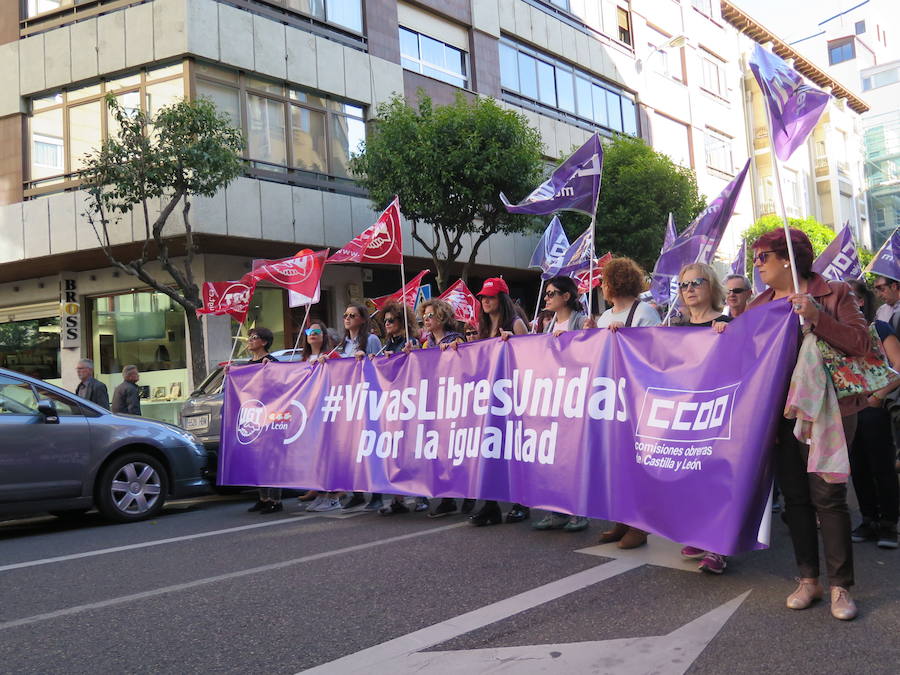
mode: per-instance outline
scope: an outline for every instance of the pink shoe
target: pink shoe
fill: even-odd
[[[686,559],[691,560],[698,560],[704,557],[707,551],[691,546],[684,546],[681,551],[681,556]]]
[[[722,574],[727,564],[725,556],[711,552],[706,552],[699,564],[700,571],[715,574]]]

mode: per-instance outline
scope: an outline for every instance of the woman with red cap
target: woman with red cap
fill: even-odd
[[[481,304],[481,310],[479,318],[478,339],[487,339],[497,337],[507,338],[512,335],[521,335],[529,333],[526,323],[521,319],[509,294],[509,287],[502,278],[488,278],[484,283],[481,291],[477,294]],[[502,523],[502,515],[499,505],[495,500],[485,501],[481,509],[469,519],[475,527]],[[528,518],[530,514],[529,508],[515,503],[505,518],[507,523],[520,522]]]

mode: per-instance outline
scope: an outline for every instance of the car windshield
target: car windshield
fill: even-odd
[[[225,369],[220,366],[206,377],[201,385],[195,390],[194,395],[215,395],[222,391]]]

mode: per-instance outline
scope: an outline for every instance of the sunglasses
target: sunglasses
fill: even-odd
[[[754,256],[754,262],[761,264],[765,264],[769,255],[776,252],[770,250],[768,251],[761,251]]]
[[[679,282],[679,288],[684,291],[690,287],[696,288],[700,287],[704,283],[708,282],[708,280],[704,278],[697,278],[690,281]]]
[[[320,328],[307,328],[309,329],[305,329],[305,335],[309,336],[314,335],[322,335],[323,333],[322,329]]]
[[[425,320],[429,320],[434,318],[436,314],[432,313],[428,313],[423,315],[423,319]]]
[[[353,313],[346,313],[344,314],[343,315],[343,319],[353,319],[358,317],[360,315]]]
[[[545,299],[550,298],[556,297],[558,295],[562,295],[562,292],[561,292],[557,290],[549,290],[545,292],[543,296]]]
[[[732,289],[727,289],[727,293],[733,295],[738,295],[749,291],[749,289],[745,288],[736,288]]]
[[[261,339],[258,335],[254,334],[250,334],[252,335],[248,335],[248,340]]]
[[[386,317],[384,320],[385,325],[388,325],[396,323],[399,320],[395,318]]]
[[[468,337],[472,336],[476,336],[478,335],[478,331],[466,331],[465,334]]]

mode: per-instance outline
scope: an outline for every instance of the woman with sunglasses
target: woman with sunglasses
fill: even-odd
[[[275,362],[279,360],[268,352],[274,340],[273,333],[268,329],[261,326],[250,330],[247,339],[246,348],[251,357],[246,364],[258,364],[266,362]],[[283,509],[281,488],[263,488],[259,488],[259,496],[257,502],[247,510],[253,512],[257,511],[264,515],[282,511]]]
[[[678,325],[692,327],[714,327],[718,333],[731,318],[721,313],[725,302],[725,291],[712,266],[702,263],[693,263],[684,266],[679,273],[678,298],[684,311],[681,321],[670,321],[670,325]]]
[[[378,354],[381,350],[381,343],[377,336],[373,334],[371,329],[372,325],[367,308],[360,304],[351,303],[347,306],[343,315],[343,320],[345,333],[342,341],[337,348],[338,355],[342,358],[353,358],[362,359],[368,354]],[[377,512],[383,505],[382,496],[378,493],[372,493],[369,503],[365,502],[364,494],[360,492],[354,492],[350,498],[344,505],[343,510],[349,512],[361,510]]]
[[[320,320],[312,320],[309,325],[304,331],[301,353],[301,361],[309,363],[322,363],[328,358],[339,358],[333,350],[334,344],[328,332],[327,326]],[[323,512],[341,510],[340,493],[327,493],[323,495],[315,490],[310,490],[298,497],[298,501],[301,505],[308,503],[306,510],[310,512]]]
[[[521,317],[509,294],[508,284],[501,278],[487,278],[477,296],[481,305],[481,311],[479,315],[477,339],[488,339],[496,337],[507,339],[512,335],[523,335],[528,333],[527,323]],[[503,517],[498,502],[493,500],[486,500],[479,511],[470,517],[471,524],[475,526],[484,526],[502,523]],[[516,502],[511,508],[506,517],[506,523],[520,522],[530,517],[530,509]],[[474,500],[465,500],[463,511],[474,506]]]
[[[578,288],[573,280],[566,276],[556,276],[546,282],[544,296],[545,308],[554,314],[544,328],[544,333],[558,336],[569,330],[580,330],[594,327],[592,321],[584,311],[578,296]],[[557,512],[551,512],[531,526],[535,529],[542,530],[563,529],[568,532],[579,532],[587,528],[589,523],[587,517]]]
[[[380,312],[384,329],[385,342],[382,354],[388,356],[418,348],[418,343],[416,339],[406,332],[407,328],[411,333],[417,330],[416,318],[409,306],[398,302],[390,302],[384,306]],[[384,506],[377,512],[381,515],[386,516],[409,513],[410,509],[406,505],[404,495],[395,495],[390,503]],[[417,497],[414,509],[415,512],[427,511],[429,507],[429,500],[425,497]]]
[[[807,472],[809,446],[801,443],[794,437],[795,420],[780,419],[775,454],[775,471],[785,502],[785,514],[801,576],[796,590],[787,597],[787,608],[798,610],[806,609],[825,594],[819,580],[819,533],[823,541],[827,575],[830,583],[831,615],[840,620],[852,620],[858,613],[848,590],[854,581],[851,529],[846,483],[829,483],[817,474]],[[871,348],[867,325],[849,286],[843,282],[829,281],[812,271],[814,255],[809,238],[801,230],[791,229],[790,234],[799,281],[799,290],[794,287],[785,231],[779,228],[762,235],[753,245],[755,266],[763,282],[769,287],[751,302],[750,308],[774,301],[788,301],[804,323],[803,330],[809,331],[848,356],[862,356],[868,354]],[[851,445],[857,426],[857,413],[868,405],[867,396],[862,395],[840,398],[839,403],[847,445]]]
[[[715,272],[711,266],[703,263],[694,263],[683,266],[679,274],[678,299],[684,311],[681,321],[670,321],[670,325],[689,327],[711,327],[717,332],[721,332],[726,324],[731,321],[731,317],[722,314],[725,297],[724,289]],[[698,560],[698,570],[713,574],[722,574],[727,565],[727,558],[723,555],[691,546],[684,546],[681,550],[682,557],[688,560]]]
[[[648,304],[640,301],[638,297],[644,289],[646,274],[634,260],[622,257],[611,259],[604,268],[601,288],[604,298],[612,306],[599,317],[597,324],[599,328],[606,328],[612,331],[627,327],[650,327],[660,325],[660,319],[656,310]],[[630,526],[625,523],[616,523],[614,527],[601,533],[599,543],[604,544],[616,542],[619,549],[637,548],[647,543],[647,532]]]

